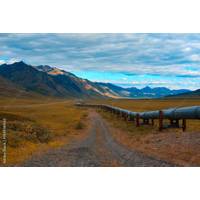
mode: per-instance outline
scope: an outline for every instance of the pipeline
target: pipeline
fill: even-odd
[[[144,124],[149,124],[149,120],[153,121],[152,122],[152,126],[154,123],[154,119],[159,119],[159,130],[163,130],[163,120],[165,119],[169,119],[170,121],[170,125],[175,127],[179,127],[179,120],[183,120],[183,124],[182,127],[184,132],[186,128],[186,119],[200,119],[200,106],[182,107],[172,108],[168,109],[151,111],[143,112],[135,112],[120,108],[104,104],[88,104],[76,103],[76,106],[80,106],[97,108],[112,112],[112,113],[120,116],[127,120],[132,120],[132,121],[136,120],[136,126],[139,126],[139,120],[142,119]]]

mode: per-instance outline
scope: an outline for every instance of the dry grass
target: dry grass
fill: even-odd
[[[81,121],[77,122],[75,125],[75,129],[80,130],[84,128],[84,123]]]
[[[103,103],[111,105],[116,106],[127,109],[137,111],[145,111],[159,109],[157,110],[162,109],[174,107],[189,106],[200,105],[200,99],[168,99],[164,100],[158,99],[146,99],[142,100],[134,99],[108,99],[110,100],[105,100],[91,101],[94,103]]]
[[[50,148],[54,148],[66,144],[75,137],[82,137],[82,133],[86,127],[87,117],[87,111],[79,109],[74,106],[74,102],[69,100],[43,99],[34,100],[30,99],[0,99],[0,119],[5,118],[7,119],[7,133],[8,141],[7,148],[7,165],[11,165],[16,164],[23,161],[35,153],[48,150]],[[81,129],[77,130],[73,124],[81,123]],[[0,155],[0,166],[2,162],[2,155]]]
[[[107,112],[100,111],[101,115],[109,122],[113,130],[111,131],[116,140],[121,143],[132,149],[136,149],[143,152],[148,155],[152,155],[161,159],[167,160],[178,165],[185,166],[200,166],[200,125],[199,120],[187,120],[187,130],[184,134],[181,128],[165,129],[161,132],[158,131],[158,123],[156,119],[155,126],[143,125],[139,127],[135,127],[134,122],[128,122],[121,119]],[[180,100],[175,100],[112,100],[93,102],[94,103],[104,103],[116,106],[134,111],[142,111],[162,109],[173,107],[184,106],[189,106],[200,105],[200,100]],[[167,119],[164,123],[169,123]]]
[[[74,102],[70,100],[46,99],[0,99],[0,119],[5,118],[7,119],[8,148],[7,151],[7,165],[13,165],[22,162],[33,154],[44,152],[51,148],[55,148],[68,143],[74,138],[83,138],[87,133],[87,111],[73,106]],[[162,134],[157,131],[157,124],[153,127],[147,125],[136,128],[133,122],[126,122],[119,119],[108,113],[103,112],[102,114],[115,128],[113,132],[113,136],[122,143],[130,148],[137,149],[146,153],[152,155],[183,165],[200,165],[200,124],[198,120],[188,120],[187,132],[183,134],[181,129],[170,129],[164,130]],[[96,101],[92,103],[105,103],[134,111],[142,111],[169,108],[179,106],[185,106],[200,105],[200,100],[180,100],[112,100]],[[0,155],[0,166],[2,162],[2,155]]]

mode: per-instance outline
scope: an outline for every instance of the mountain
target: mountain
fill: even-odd
[[[55,83],[52,77],[49,76],[45,73],[37,70],[31,66],[28,65],[23,62],[18,62],[9,65],[5,64],[1,65],[0,70],[0,75],[16,84],[17,85],[23,88],[27,91],[31,91],[39,93],[43,95],[56,96],[61,96],[63,91]]]
[[[0,66],[0,76],[8,80],[17,86],[23,88],[25,91],[38,93],[45,96],[67,97],[70,98],[103,98],[107,97],[103,89],[94,83],[84,79],[79,78],[72,74],[56,68],[52,68],[48,66],[39,66],[38,69],[21,61],[22,62],[17,62],[13,64],[4,64]]]
[[[190,98],[194,98],[195,100],[195,98],[199,99],[200,97],[200,89],[197,90],[188,92],[187,92],[175,95],[166,96],[166,98],[187,98],[185,99]]]
[[[145,87],[141,89],[135,88],[137,87],[124,88],[108,83],[98,83],[98,84],[111,93],[111,92],[117,96],[121,97],[132,98],[159,98],[164,96],[173,95],[179,94],[187,92],[190,92],[190,90],[185,89],[175,90],[171,90],[167,88],[163,87],[158,87],[152,88],[148,86]]]
[[[70,80],[78,86],[79,90],[78,88],[79,95],[78,93],[77,97],[81,97],[81,93],[85,96],[90,98],[92,97],[99,98],[112,97],[117,98],[118,96],[119,95],[115,96],[110,90],[110,92],[103,88],[100,84],[90,81],[89,80],[80,78],[71,73],[54,67],[50,67],[45,65],[44,66],[40,65],[42,66],[35,66],[34,68],[46,73],[49,75],[50,75],[63,86],[65,86],[69,88],[71,87],[66,81],[70,79]]]
[[[128,97],[130,96],[130,92],[125,88],[120,87],[110,83],[106,83],[96,82],[96,85],[100,86],[103,89],[104,93],[110,94],[110,96],[119,97]]]
[[[171,90],[167,88],[161,87],[153,88],[147,87],[140,89],[134,87],[128,88],[123,88],[110,83],[106,83],[94,82],[84,79],[80,78],[69,72],[53,67],[47,65],[33,66],[27,64],[22,61],[11,64],[4,64],[0,66],[0,75],[4,81],[5,86],[2,86],[4,91],[12,89],[23,91],[26,93],[31,93],[38,94],[46,96],[61,97],[68,98],[109,98],[107,97],[116,98],[157,98],[170,95],[174,95],[185,92],[187,92],[190,90]]]
[[[153,97],[159,98],[160,97],[171,95],[174,95],[186,92],[187,92],[191,91],[186,89],[175,90],[171,90],[165,87],[159,87],[151,88],[147,86],[148,87],[146,87],[142,89],[141,88],[141,92],[142,92],[144,96],[150,97],[154,98]]]
[[[28,92],[24,90],[25,89],[21,87],[16,85],[10,81],[6,79],[1,76],[0,77],[0,97],[35,97],[37,96],[38,98],[38,94],[32,92]]]

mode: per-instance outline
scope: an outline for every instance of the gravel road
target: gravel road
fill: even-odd
[[[174,166],[167,162],[150,157],[136,151],[130,150],[115,141],[112,137],[107,124],[103,118],[97,113],[92,111],[90,114],[91,129],[89,131],[87,138],[80,142],[74,142],[61,148],[52,150],[42,155],[38,156],[34,156],[19,166],[48,167],[46,166],[55,167],[61,167],[65,166],[74,167],[99,167],[120,166],[133,167],[150,166],[148,167],[157,166]]]

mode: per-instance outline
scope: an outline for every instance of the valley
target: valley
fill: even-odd
[[[1,98],[0,103],[1,112],[0,117],[7,119],[7,135],[8,139],[7,150],[7,166],[28,166],[32,164],[39,166],[49,165],[62,166],[75,166],[78,162],[77,166],[91,166],[84,159],[91,159],[92,166],[124,166],[124,161],[114,156],[110,152],[115,151],[115,141],[119,145],[131,152],[136,152],[140,161],[140,154],[159,160],[178,166],[200,166],[199,144],[200,138],[199,132],[200,128],[199,120],[188,120],[188,130],[184,133],[179,129],[166,129],[161,134],[158,130],[158,126],[157,121],[154,127],[146,125],[136,128],[134,123],[121,120],[106,112],[100,112],[95,114],[96,110],[84,109],[80,109],[74,105],[76,101],[51,98],[36,99],[30,98]],[[135,111],[152,110],[180,106],[200,105],[198,100],[148,100],[127,100],[112,99],[108,100],[91,100],[86,102],[100,103],[104,103]],[[97,143],[84,142],[89,140],[92,126],[97,132]],[[129,160],[127,166],[145,166],[144,162],[137,162]],[[108,149],[106,144],[110,137],[113,141],[114,149]],[[99,127],[99,123],[102,123],[106,126],[108,136],[104,137],[105,130]],[[81,152],[77,149],[82,149],[82,144],[88,144],[88,150]],[[96,152],[95,156],[90,153],[90,143],[92,146],[92,152]],[[151,166],[157,165],[153,162],[145,164]],[[60,161],[55,164],[55,155]],[[97,116],[98,123],[93,124]],[[70,164],[73,159],[75,164]],[[127,150],[119,150],[119,154],[123,151]],[[83,159],[83,162],[78,160]]]
[[[6,119],[7,147],[7,161],[5,165],[1,162],[0,166],[29,166],[33,165],[42,166],[142,166],[200,166],[199,132],[200,128],[198,120],[187,120],[188,125],[187,132],[183,133],[177,129],[166,129],[162,133],[158,132],[158,121],[155,122],[155,126],[147,126],[135,127],[134,123],[122,121],[105,112],[102,112],[89,109],[81,109],[75,106],[75,102],[83,102],[97,104],[106,104],[130,110],[131,111],[139,112],[186,106],[200,106],[200,101],[199,90],[191,91],[183,89],[177,90],[172,90],[162,87],[151,88],[147,86],[141,89],[135,87],[125,88],[109,83],[95,82],[85,79],[80,78],[69,72],[56,68],[45,65],[33,66],[20,61],[12,64],[6,64],[0,65],[0,120]],[[127,160],[121,155],[123,151],[135,157]],[[58,163],[55,163],[55,157],[59,158]],[[111,148],[106,144],[110,141]],[[1,150],[0,156],[2,160],[3,155]],[[112,153],[118,151],[116,155]]]

